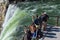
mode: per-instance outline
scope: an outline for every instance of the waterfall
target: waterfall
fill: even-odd
[[[31,17],[30,17],[29,13],[26,12],[26,10],[22,10],[19,7],[15,7],[15,5],[10,4],[7,11],[7,13],[6,13],[5,20],[3,24],[3,29],[1,33],[0,40],[16,40],[16,39],[19,40],[19,39],[22,40],[22,38],[24,33],[23,31],[24,30],[24,24],[27,24],[28,26],[29,22],[28,21],[32,21],[30,20]],[[28,19],[27,21],[26,19]],[[27,18],[28,17],[28,18]],[[25,20],[24,19],[25,19]],[[25,23],[26,22],[26,23]]]
[[[10,4],[6,13],[5,19],[3,25],[2,24],[3,29],[4,27],[8,22],[9,20],[13,15],[17,7],[15,4]]]
[[[0,39],[2,40],[17,40],[15,39],[20,40],[22,40],[24,34],[23,29],[24,31],[24,24],[28,24],[30,22],[25,21],[24,19],[29,19],[30,15],[28,15],[28,14],[25,10],[21,10],[18,8],[17,8],[13,15],[9,20],[6,25],[1,34],[1,38]],[[27,17],[28,17],[29,18],[27,18]],[[27,23],[24,23],[25,22]],[[6,38],[7,38],[8,39],[6,39]]]
[[[58,14],[59,15],[60,13],[59,14],[58,13],[55,13],[57,8],[59,8],[60,6],[59,5],[58,6],[50,5],[49,4],[41,4],[41,3],[36,3],[34,2],[33,4],[32,2],[28,2],[26,3],[26,2],[25,3],[21,3],[16,5],[14,4],[11,4],[9,6],[5,17],[4,23],[3,23],[2,27],[3,26],[3,30],[2,30],[1,36],[0,36],[0,40],[22,40],[22,37],[23,37],[24,33],[23,30],[24,30],[24,25],[26,25],[29,26],[31,23],[32,22],[32,18],[31,17],[32,17],[32,15],[33,15],[37,13],[40,15],[41,12],[42,12],[43,9],[45,11],[48,12],[49,15],[57,15]],[[48,21],[51,22],[51,24],[54,23],[54,20],[53,20],[54,18],[52,18],[50,19],[51,21]],[[52,14],[50,14],[50,11]],[[56,8],[55,10],[54,8]],[[51,10],[53,10],[52,12]],[[60,9],[57,9],[60,10]],[[17,5],[19,5],[17,6]],[[19,6],[19,7],[18,7]]]

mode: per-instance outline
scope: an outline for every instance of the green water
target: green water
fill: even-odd
[[[53,3],[44,3],[42,4],[38,2],[37,4],[36,2],[26,2],[26,3],[19,3],[17,5],[18,8],[16,9],[16,11],[14,12],[14,15],[11,17],[11,19],[10,18],[4,29],[3,29],[3,31],[2,30],[1,37],[0,37],[0,40],[22,40],[23,36],[24,36],[24,33],[23,30],[24,30],[24,25],[26,25],[29,26],[32,23],[32,18],[31,19],[32,15],[39,14],[40,17],[41,12],[46,11],[49,16],[57,15],[60,16],[60,4],[53,4]],[[49,18],[48,24],[50,24],[50,25],[55,25],[57,23],[54,20],[56,20],[56,18],[51,17]],[[60,23],[60,22],[59,23]],[[60,25],[60,24],[59,24]]]
[[[25,10],[31,15],[33,15],[38,14],[40,17],[41,12],[46,11],[49,16],[60,16],[60,4],[54,3],[53,2],[49,3],[42,3],[42,4],[39,2],[26,2],[28,3],[24,2],[26,3],[21,3],[16,6],[20,7],[20,9]],[[48,21],[48,23],[52,25],[56,25],[56,19],[58,18],[54,17],[50,17]],[[60,20],[57,22],[59,22],[58,25],[60,25]]]

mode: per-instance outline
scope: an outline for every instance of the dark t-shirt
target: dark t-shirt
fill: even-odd
[[[36,25],[39,25],[39,19],[35,19],[34,22]]]
[[[46,13],[44,16],[42,14],[39,18],[40,23],[42,21],[48,22],[47,21],[49,17]]]
[[[47,21],[49,17],[46,13],[44,17],[43,16],[43,21],[47,22]]]

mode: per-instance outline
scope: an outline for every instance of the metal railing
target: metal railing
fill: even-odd
[[[50,17],[48,21],[48,24],[50,21],[50,23],[55,25],[56,26],[60,26],[60,16],[48,16]],[[50,18],[51,18],[51,19],[50,20]],[[51,20],[52,20],[52,21],[51,22]],[[53,22],[54,22],[54,23],[53,24]]]

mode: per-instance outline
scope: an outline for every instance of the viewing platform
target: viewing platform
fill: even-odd
[[[45,33],[43,40],[60,40],[60,27],[54,26],[47,26],[47,33]]]

